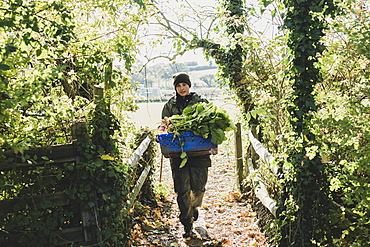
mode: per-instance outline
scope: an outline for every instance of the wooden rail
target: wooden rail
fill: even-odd
[[[76,148],[75,143],[68,143],[70,144],[41,147],[33,148],[25,151],[25,155],[32,157],[37,156],[37,159],[30,162],[23,163],[21,157],[12,151],[8,151],[4,153],[4,154],[8,161],[11,160],[11,164],[10,162],[0,163],[0,171],[8,171],[13,169],[22,168],[27,168],[34,169],[31,167],[43,166],[47,166],[53,164],[57,164],[55,165],[66,163],[71,163],[76,161],[76,157],[79,155]],[[49,159],[45,160],[41,157],[46,157]]]
[[[132,192],[130,193],[129,198],[127,201],[126,206],[123,212],[124,216],[126,214],[132,206],[145,181],[151,169],[151,165],[147,165],[144,169],[139,178]],[[151,141],[150,137],[148,135],[143,141],[140,145],[128,160],[126,163],[131,165],[135,165],[138,161],[139,159],[147,149]]]
[[[277,216],[277,212],[278,208],[277,203],[270,197],[267,189],[260,176],[258,172],[258,168],[255,168],[250,156],[247,163],[244,167],[243,162],[242,146],[241,135],[242,137],[240,123],[236,124],[237,129],[235,132],[235,153],[237,173],[237,178],[240,189],[242,186],[242,181],[246,178],[250,179],[256,196],[261,202],[271,213],[275,217]],[[273,165],[273,157],[254,136],[251,130],[249,130],[248,134],[250,142],[253,148],[253,152],[259,156],[259,157],[264,163],[269,164],[272,171],[276,175],[278,170],[277,166]]]
[[[245,167],[243,165],[243,155],[242,140],[241,125],[242,124],[238,123],[236,125],[236,130],[234,134],[235,142],[235,158],[236,162],[237,178],[237,184],[239,185],[239,189],[242,190],[241,188],[243,179],[245,178],[245,174],[248,174],[249,172],[246,168],[246,172],[245,169]]]
[[[267,164],[269,164],[271,169],[274,173],[276,176],[278,169],[278,167],[274,165],[272,165],[272,161],[274,160],[274,157],[269,153],[267,149],[265,149],[261,143],[256,139],[251,131],[248,131],[248,136],[251,143],[255,151],[259,156],[262,161]]]
[[[271,212],[274,217],[276,217],[278,208],[277,203],[270,197],[267,189],[265,185],[261,179],[256,168],[255,170],[251,163],[253,162],[248,162],[248,167],[251,177],[256,196],[267,209]],[[253,135],[252,131],[248,132],[249,139],[255,151],[259,156],[264,163],[272,165],[271,164],[274,158]],[[276,176],[277,173],[277,166],[274,166],[270,168]]]

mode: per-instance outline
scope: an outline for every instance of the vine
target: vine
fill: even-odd
[[[105,99],[100,99],[93,113],[91,124],[92,122],[91,131],[92,131],[91,135],[92,141],[95,145],[97,153],[101,155],[107,154],[111,154],[113,155],[117,154],[117,148],[116,144],[117,140],[113,138],[115,131],[119,130],[119,122],[115,115],[110,111],[110,105],[109,100]]]
[[[326,28],[325,17],[335,11],[333,1],[313,1],[284,1],[287,11],[284,21],[284,26],[290,31],[288,45],[291,49],[293,58],[290,76],[293,91],[288,102],[292,102],[288,105],[289,119],[293,131],[291,135],[292,144],[288,149],[288,157],[284,173],[283,193],[282,197],[284,209],[280,216],[283,221],[281,246],[301,246],[324,245],[329,246],[333,245],[333,234],[331,228],[331,213],[334,209],[329,197],[329,186],[326,166],[321,160],[320,154],[312,150],[320,149],[320,145],[311,130],[310,126],[313,115],[317,110],[317,106],[315,102],[314,88],[317,83],[321,81],[319,70],[316,65],[319,57],[325,49],[321,39]]]

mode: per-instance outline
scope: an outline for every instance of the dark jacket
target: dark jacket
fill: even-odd
[[[170,117],[174,115],[181,115],[184,108],[195,104],[201,102],[209,103],[207,99],[202,98],[197,94],[193,92],[189,94],[191,95],[186,96],[184,100],[183,104],[179,104],[179,102],[177,102],[176,96],[171,97],[168,101],[164,106],[162,112],[162,119],[166,117]]]

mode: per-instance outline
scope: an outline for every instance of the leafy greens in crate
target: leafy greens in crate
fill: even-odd
[[[211,142],[217,145],[221,144],[226,138],[225,132],[236,129],[227,113],[212,103],[203,103],[198,103],[188,107],[186,107],[181,115],[175,115],[169,119],[170,123],[168,129],[168,133],[175,133],[175,135],[180,135],[185,132],[192,132],[196,135],[200,136],[205,139],[211,136]]]
[[[179,136],[186,132],[191,132],[205,139],[211,136],[211,142],[216,145],[220,144],[227,139],[225,132],[235,130],[235,126],[226,112],[218,107],[212,103],[198,103],[188,107],[186,107],[181,115],[175,115],[168,119],[167,118],[168,130],[169,133],[174,133],[174,137]],[[184,167],[187,161],[187,154],[183,151],[180,156],[181,160],[180,168]],[[184,146],[184,143],[180,143],[180,146]]]

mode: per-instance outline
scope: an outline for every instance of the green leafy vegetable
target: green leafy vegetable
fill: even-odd
[[[188,107],[186,107],[181,115],[175,115],[170,118],[170,124],[167,132],[174,133],[179,136],[185,132],[193,132],[194,134],[206,139],[210,136],[212,137],[211,142],[216,145],[220,144],[227,139],[225,133],[227,131],[234,130],[235,127],[227,113],[223,110],[219,108],[212,103],[198,103]]]
[[[188,107],[186,107],[181,115],[175,115],[169,119],[168,132],[172,133],[176,136],[179,136],[185,132],[193,132],[194,134],[206,139],[206,138],[211,137],[211,142],[217,145],[221,144],[225,140],[227,139],[225,133],[227,131],[234,130],[235,127],[228,115],[225,111],[219,108],[212,103],[205,103],[201,102]],[[188,157],[186,152],[182,151],[180,157],[182,161],[179,168],[183,168],[186,164]],[[182,147],[186,144],[184,142],[180,142],[180,146]]]

